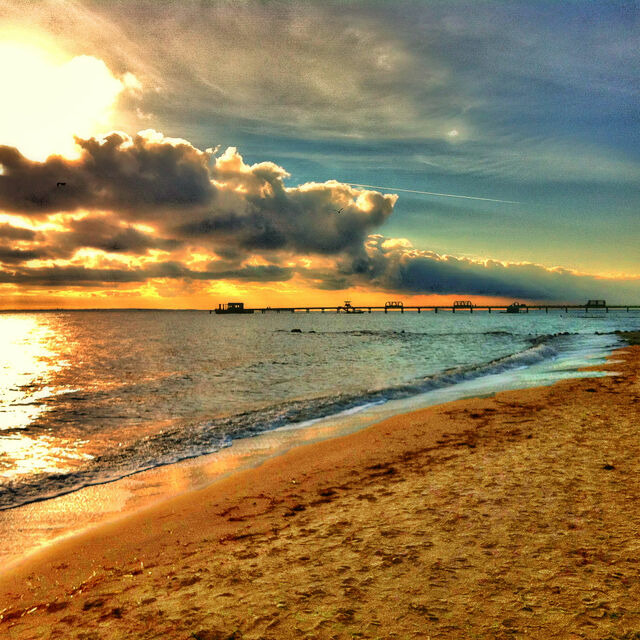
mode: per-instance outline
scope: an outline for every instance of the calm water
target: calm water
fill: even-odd
[[[303,422],[345,411],[449,387],[502,372],[531,372],[531,383],[539,382],[540,366],[548,364],[556,377],[573,375],[589,355],[618,345],[615,329],[639,329],[639,313],[535,313],[516,315],[476,313],[368,314],[353,316],[330,314],[274,314],[218,317],[204,312],[150,312],[122,311],[1,314],[0,324],[0,508],[8,508],[123,476],[143,469],[218,450],[236,439],[292,423]]]

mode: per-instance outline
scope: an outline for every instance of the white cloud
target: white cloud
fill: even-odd
[[[433,152],[428,154],[415,154],[414,159],[419,163],[435,167],[450,173],[462,175],[476,175],[517,180],[521,182],[614,182],[637,183],[640,179],[640,163],[613,151],[582,143],[571,144],[567,141],[519,139],[515,136],[498,138],[480,144],[473,143],[463,144],[446,152]]]

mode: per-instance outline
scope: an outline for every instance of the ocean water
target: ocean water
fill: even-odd
[[[621,344],[612,331],[640,328],[640,313],[623,311],[595,312],[507,314],[459,313],[288,314],[218,316],[196,311],[116,311],[0,313],[0,509],[9,509],[182,460],[219,451],[235,440],[278,429],[309,425],[407,399],[424,404],[511,386],[529,386],[580,374],[577,370]]]

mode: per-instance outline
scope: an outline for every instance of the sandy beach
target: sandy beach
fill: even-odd
[[[253,469],[55,545],[0,576],[0,637],[13,639],[42,638],[152,638],[214,640],[234,638],[602,638],[626,640],[640,637],[640,472],[640,345],[616,351],[606,366],[612,376],[561,381],[550,387],[504,392],[490,398],[459,401],[395,417],[355,434],[298,448]]]

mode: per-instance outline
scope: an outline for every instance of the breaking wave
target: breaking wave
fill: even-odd
[[[316,420],[386,402],[418,395],[433,390],[451,386],[473,379],[531,365],[558,356],[557,336],[540,336],[530,339],[531,346],[519,352],[478,364],[451,368],[401,384],[368,390],[362,393],[341,393],[285,402],[281,404],[191,424],[180,424],[92,458],[81,468],[69,473],[44,473],[35,478],[18,479],[0,486],[0,510],[9,509],[28,503],[47,499],[77,490],[85,486],[110,482],[144,470],[215,452],[231,445],[233,440],[252,436],[284,426]]]

